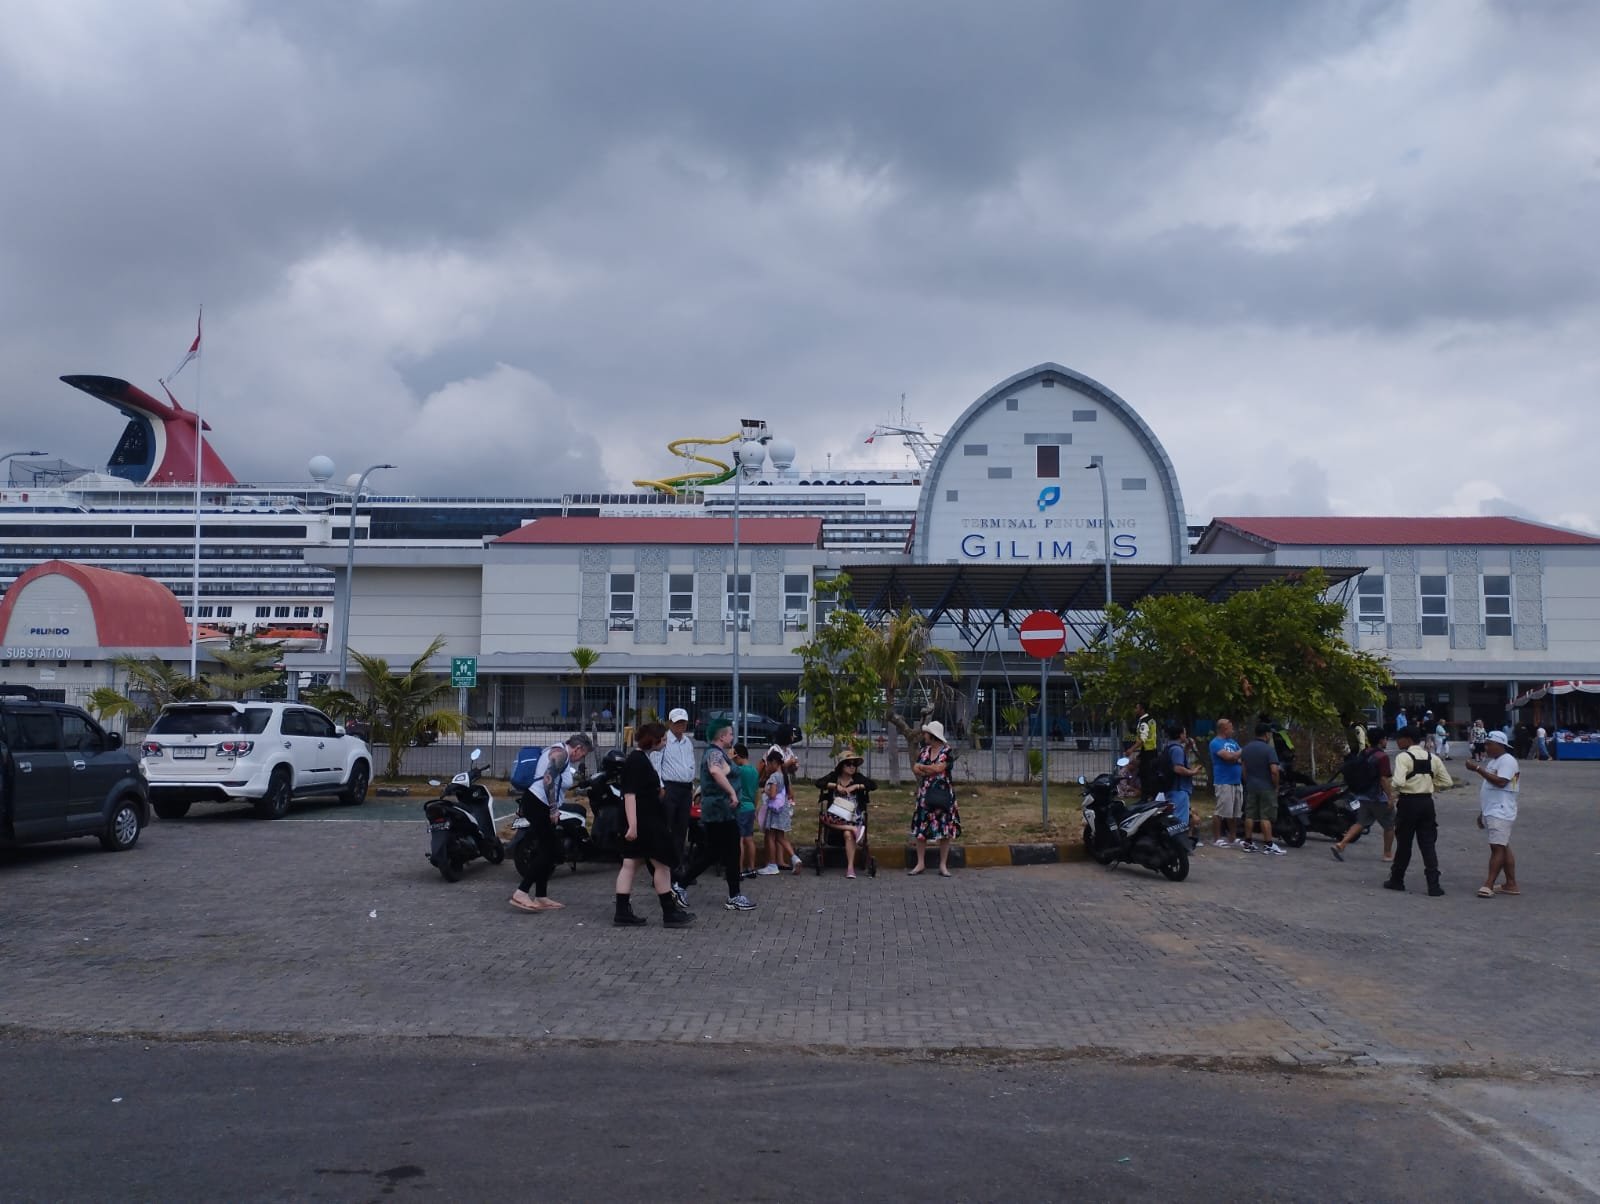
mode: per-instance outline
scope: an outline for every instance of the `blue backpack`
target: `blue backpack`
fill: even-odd
[[[510,785],[517,791],[527,791],[537,778],[537,766],[543,754],[547,751],[545,746],[524,746],[519,751],[509,778]]]

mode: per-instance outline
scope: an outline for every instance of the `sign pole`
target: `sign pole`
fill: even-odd
[[[1040,663],[1041,682],[1040,693],[1041,749],[1041,799],[1042,825],[1047,828],[1049,823],[1048,790],[1048,710],[1047,677],[1050,660],[1041,658]]]
[[[466,771],[468,767],[466,752],[466,733],[464,729],[460,737],[460,759],[462,772]],[[466,712],[467,702],[467,687],[458,687],[458,710],[463,716]]]

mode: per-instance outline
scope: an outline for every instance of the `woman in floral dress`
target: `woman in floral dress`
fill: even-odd
[[[948,861],[951,842],[962,834],[959,811],[953,797],[948,808],[942,810],[930,809],[927,805],[928,788],[937,779],[949,781],[954,754],[946,739],[942,724],[930,720],[923,728],[923,744],[912,771],[918,780],[916,806],[911,825],[911,832],[916,848],[916,864],[907,873],[914,876],[925,872],[925,850],[928,839],[938,840],[940,856],[939,875],[950,878]]]

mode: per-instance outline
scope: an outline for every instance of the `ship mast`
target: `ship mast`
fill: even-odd
[[[899,423],[877,424],[865,442],[870,443],[880,436],[899,437],[924,473],[930,468],[939,445],[939,437],[929,436],[920,423],[909,421],[905,411],[905,394],[901,393]]]

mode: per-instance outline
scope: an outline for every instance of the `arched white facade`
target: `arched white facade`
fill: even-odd
[[[1047,362],[1004,381],[975,402],[947,432],[925,480],[912,544],[916,563],[1088,563],[1104,559],[1104,529],[1100,473],[1088,467],[1094,457],[1103,457],[1114,559],[1176,565],[1186,553],[1186,519],[1172,464],[1152,431],[1126,402],[1096,381],[1056,364]]]

